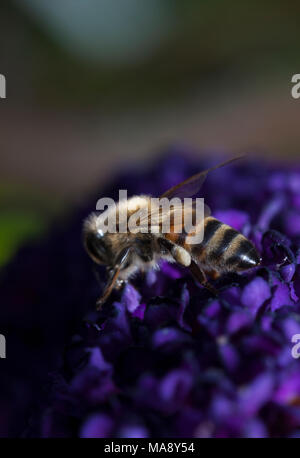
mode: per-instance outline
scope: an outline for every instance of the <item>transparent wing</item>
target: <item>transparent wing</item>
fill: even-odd
[[[146,213],[138,218],[136,226],[136,232],[155,233],[169,232],[180,233],[191,224],[192,225],[199,225],[205,218],[211,214],[210,208],[205,204],[203,202],[203,211],[197,211],[196,204],[196,200],[193,200],[191,206],[183,206],[183,202],[180,202],[167,208],[155,206],[149,210],[147,214]],[[132,232],[135,232],[134,228]]]
[[[132,226],[129,224],[131,232],[154,233],[162,233],[162,228],[166,229],[169,223],[171,232],[180,233],[183,228],[183,222],[190,218],[191,221],[197,220],[197,225],[201,224],[201,219],[196,212],[196,200],[193,200],[191,208],[183,205],[182,199],[194,196],[200,189],[208,173],[214,170],[229,164],[239,159],[244,156],[240,156],[226,161],[199,173],[191,177],[166,191],[159,199],[167,198],[168,199],[178,198],[178,202],[165,207],[149,205],[148,208],[143,209],[141,214],[135,215]],[[209,207],[205,203],[202,215],[203,219],[211,214]],[[151,226],[151,232],[149,229]]]
[[[187,197],[192,197],[199,191],[203,184],[208,174],[212,171],[229,164],[243,157],[245,157],[242,155],[226,161],[208,169],[199,173],[194,175],[186,180],[174,186],[165,192],[161,197],[171,198],[176,197],[182,198]]]

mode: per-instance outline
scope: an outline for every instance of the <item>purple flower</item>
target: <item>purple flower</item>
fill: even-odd
[[[81,208],[65,228],[56,229],[43,240],[24,247],[1,274],[0,291],[3,305],[0,310],[0,332],[8,336],[9,358],[1,363],[0,394],[0,436],[60,437],[299,437],[300,360],[292,357],[293,335],[300,334],[300,233],[299,229],[300,195],[300,169],[265,164],[258,160],[237,164],[214,171],[208,178],[203,188],[203,194],[214,215],[224,222],[241,231],[253,241],[263,258],[262,265],[243,274],[228,274],[212,282],[220,294],[217,298],[194,281],[187,270],[174,264],[162,263],[160,271],[138,276],[121,291],[114,292],[99,314],[94,311],[96,300],[105,281],[105,269],[99,268],[97,280],[93,273],[93,266],[82,248],[81,239],[82,220],[89,212],[100,195],[117,196],[118,189],[128,188],[128,194],[148,193],[158,195],[181,180],[219,161],[191,159],[179,148],[170,151],[146,172],[123,172],[108,189],[101,190],[87,208]]]
[[[271,294],[270,288],[268,283],[264,279],[260,277],[256,277],[249,283],[245,287],[242,294],[241,299],[243,305],[249,309],[251,313],[256,314],[259,309],[264,303],[268,299],[270,298]]]
[[[102,414],[95,414],[86,420],[81,428],[80,437],[85,438],[104,438],[110,436],[113,429],[114,423],[112,419],[108,415]]]

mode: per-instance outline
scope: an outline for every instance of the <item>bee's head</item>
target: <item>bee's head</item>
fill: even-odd
[[[98,231],[95,222],[96,220],[93,214],[84,222],[83,239],[84,247],[91,258],[98,264],[102,264],[109,265],[110,253],[107,238],[101,231]]]

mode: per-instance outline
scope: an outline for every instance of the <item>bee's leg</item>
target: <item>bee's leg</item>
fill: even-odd
[[[115,288],[116,290],[120,290],[122,288],[126,285],[127,282],[128,284],[127,280],[123,280],[118,278],[115,283]]]
[[[102,296],[97,300],[96,305],[96,310],[100,310],[102,306],[110,295],[117,282],[120,271],[125,264],[128,259],[131,249],[132,248],[128,247],[121,252],[118,258],[114,267],[114,268],[109,270],[109,275],[108,280],[103,292]]]
[[[196,262],[192,260],[190,265],[189,268],[192,274],[197,281],[203,286],[210,291],[213,295],[217,296],[218,292],[207,280],[206,274]]]
[[[172,255],[176,261],[177,262],[182,265],[186,267],[189,267],[191,263],[191,256],[189,252],[183,248],[179,246],[175,246],[172,251]]]
[[[186,267],[190,266],[191,262],[191,257],[188,251],[183,248],[180,246],[175,244],[168,240],[163,238],[159,238],[158,240],[160,245],[163,250],[167,250],[172,256],[176,262]]]
[[[128,281],[125,281],[119,278],[117,278],[114,285],[114,288],[117,290],[121,289],[121,287]],[[106,270],[107,278],[110,278],[114,271],[114,269],[110,267],[107,267]]]
[[[118,278],[117,278],[114,285],[114,289],[119,290],[124,285],[125,281]],[[114,268],[108,267],[107,266],[106,271],[107,278],[110,278],[114,271]]]
[[[215,280],[219,278],[220,277],[220,273],[215,270],[211,270],[206,272],[211,279]]]

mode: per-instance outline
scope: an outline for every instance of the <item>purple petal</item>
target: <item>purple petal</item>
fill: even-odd
[[[285,218],[285,232],[291,237],[296,237],[300,235],[300,216],[299,211],[291,211],[290,210]]]
[[[215,212],[214,215],[215,217],[224,223],[227,224],[232,227],[239,231],[242,231],[243,227],[247,224],[249,220],[249,216],[247,213],[240,211],[232,209],[230,210],[220,210]]]
[[[141,296],[138,292],[132,285],[128,283],[125,287],[122,296],[122,301],[125,306],[130,313],[134,313],[138,307],[140,303]]]
[[[290,294],[290,290],[288,285],[281,283],[279,283],[274,289],[273,296],[270,303],[271,310],[273,311],[281,307],[288,305],[293,305],[294,303],[291,299]]]
[[[124,438],[145,438],[149,437],[149,433],[148,433],[147,429],[142,426],[136,425],[132,425],[130,426],[125,426],[121,428],[117,435],[117,437]]]
[[[184,318],[184,314],[190,300],[190,295],[186,285],[185,284],[181,292],[179,309],[178,310],[178,322],[182,328],[190,332],[191,328],[185,321]]]
[[[262,421],[258,419],[250,419],[246,424],[243,431],[243,437],[246,438],[266,438],[268,437],[268,433],[266,427]]]
[[[232,345],[228,343],[224,343],[219,346],[219,349],[223,362],[225,366],[229,371],[233,371],[237,369],[239,362],[239,357],[237,349]]]
[[[242,328],[250,326],[253,321],[253,320],[252,316],[244,311],[239,311],[232,313],[229,317],[226,328],[227,328],[227,332],[230,334],[237,332]]]
[[[177,343],[185,339],[185,338],[184,334],[180,331],[174,328],[169,328],[165,327],[167,328],[158,329],[153,335],[153,345],[156,347],[160,347],[172,342]]]
[[[107,415],[101,414],[96,414],[86,420],[81,429],[80,434],[80,438],[106,438],[111,437],[113,426],[113,421]]]
[[[171,372],[162,380],[160,386],[159,390],[160,394],[162,400],[166,402],[172,402],[175,407],[177,408],[187,395],[192,386],[193,381],[192,380],[191,374],[186,371],[177,369]]]
[[[102,371],[109,372],[110,372],[112,368],[111,364],[107,363],[104,359],[100,348],[98,347],[88,349],[89,353],[90,351],[90,364],[95,367]]]
[[[264,208],[257,223],[257,225],[262,231],[266,231],[269,227],[272,220],[281,210],[284,204],[284,197],[282,194],[278,194],[275,198],[267,203],[267,204]]]
[[[267,373],[258,376],[253,382],[246,387],[242,389],[239,395],[240,401],[240,409],[244,415],[249,416],[256,414],[261,407],[268,401],[271,399],[273,393],[274,381],[273,376]]]
[[[277,402],[281,404],[287,404],[291,403],[296,399],[300,400],[300,369],[291,373],[287,373],[284,377],[282,374],[279,385],[274,394],[273,399]]]
[[[270,288],[267,282],[260,277],[256,277],[247,285],[246,285],[243,291],[241,299],[244,306],[248,308],[252,312],[250,313],[256,314],[259,309],[266,300],[270,298],[271,294]]]
[[[281,267],[280,271],[283,278],[286,282],[290,282],[292,279],[295,273],[296,267],[295,269],[295,264],[289,264],[282,267]]]

